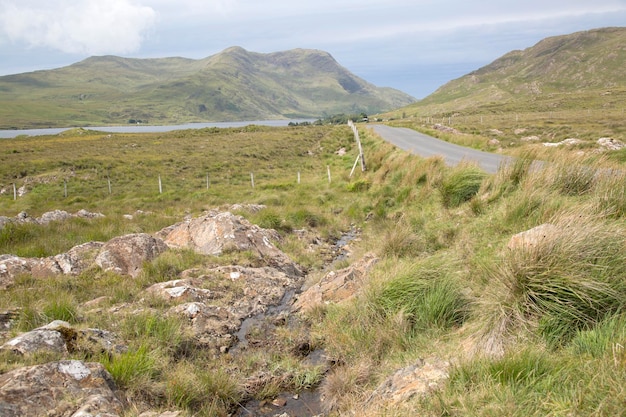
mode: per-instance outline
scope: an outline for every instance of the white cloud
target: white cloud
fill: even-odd
[[[157,14],[152,8],[138,5],[131,0],[83,0],[77,1],[67,0],[45,1],[30,0],[22,1],[5,0],[0,2],[0,30],[13,42],[26,44],[33,47],[49,47],[67,53],[97,55],[135,52],[139,49],[146,33],[156,22]]]

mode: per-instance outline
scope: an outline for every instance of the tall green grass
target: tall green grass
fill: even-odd
[[[496,337],[506,338],[522,331],[533,333],[540,336],[551,346],[560,346],[568,342],[578,330],[592,328],[605,318],[622,311],[626,294],[626,265],[623,261],[624,241],[622,228],[611,222],[586,216],[582,213],[568,213],[552,220],[557,230],[533,246],[518,248],[504,253],[488,270],[491,284],[479,310],[482,317],[483,332],[487,333],[500,332]]]
[[[461,164],[453,169],[448,175],[445,175],[439,187],[439,190],[442,198],[443,206],[449,208],[454,208],[469,200],[477,194],[486,175],[479,167],[470,165]]]

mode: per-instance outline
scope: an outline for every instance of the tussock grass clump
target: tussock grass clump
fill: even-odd
[[[481,187],[480,193],[484,200],[490,203],[517,190],[524,181],[531,173],[535,158],[534,154],[529,152],[506,162],[501,165],[495,175],[486,178]]]
[[[482,320],[484,341],[497,351],[502,349],[505,337],[523,333],[539,335],[552,346],[561,346],[571,339],[577,331],[593,327],[604,318],[623,310],[626,293],[626,265],[623,261],[625,242],[623,238],[623,229],[611,222],[580,214],[564,214],[554,219],[555,231],[533,245],[514,249],[504,253],[489,270],[490,283],[478,313]]]
[[[444,264],[444,260],[436,257],[419,263],[408,268],[382,284],[378,294],[373,297],[372,302],[381,312],[383,316],[392,317],[400,313],[410,322],[412,330],[421,330],[431,328],[447,329],[460,325],[465,321],[468,311],[468,301],[461,291],[461,287],[451,272],[450,266]]]
[[[416,233],[408,222],[401,220],[390,226],[378,226],[382,229],[380,243],[380,251],[382,255],[389,257],[403,257],[416,256],[426,249],[426,245],[421,236]],[[390,221],[388,223],[394,223]]]
[[[463,203],[469,200],[477,194],[486,175],[487,174],[478,167],[473,165],[461,164],[452,170],[449,174],[444,176],[441,183],[438,188],[441,195],[444,207],[451,208],[457,207]]]
[[[231,407],[239,402],[242,397],[242,393],[238,385],[228,373],[221,369],[203,369],[186,361],[182,361],[174,365],[168,375],[165,390],[166,401],[168,405],[204,415],[225,415]]]
[[[598,211],[602,214],[617,218],[622,218],[626,216],[626,172],[623,170],[603,170],[598,174],[598,178],[594,194],[594,200]]]
[[[623,352],[626,346],[626,314],[622,313],[606,318],[592,329],[586,330],[578,330],[572,339],[568,347],[575,355],[589,355],[595,358],[601,358],[606,355],[610,355],[611,359],[622,360],[626,357]]]
[[[477,358],[459,364],[451,371],[448,383],[435,398],[428,399],[420,406],[428,408],[438,415],[461,416],[472,415],[481,416],[504,415],[508,416],[579,415],[622,415],[625,394],[620,380],[626,376],[626,367],[608,361],[590,360],[586,357],[566,354],[549,354],[537,347],[527,346],[516,352],[511,352],[498,359]]]

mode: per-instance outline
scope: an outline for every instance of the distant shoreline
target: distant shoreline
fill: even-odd
[[[250,125],[259,125],[277,127],[286,126],[290,123],[312,122],[316,119],[287,119],[283,120],[268,120],[246,121],[220,122],[192,123],[177,125],[150,125],[139,124],[127,125],[105,126],[87,126],[82,128],[88,130],[99,131],[107,133],[159,133],[177,130],[198,129],[213,127],[223,128],[242,127]],[[79,127],[68,127],[64,128],[17,129],[9,130],[0,130],[0,139],[8,139],[15,138],[19,136],[34,136],[53,135],[61,133],[65,131],[78,128]]]

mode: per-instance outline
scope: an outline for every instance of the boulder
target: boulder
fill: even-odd
[[[18,276],[28,274],[38,278],[44,278],[53,275],[61,274],[78,275],[93,264],[99,251],[104,244],[100,242],[87,242],[87,243],[75,246],[65,253],[45,258],[24,258],[8,254],[0,255],[0,289],[4,289],[11,285]]]
[[[338,303],[349,299],[359,292],[369,271],[379,260],[376,256],[370,253],[366,255],[352,265],[339,271],[331,271],[324,276],[320,282],[312,286],[300,294],[293,306],[293,311],[299,311],[306,312],[318,306],[332,302]]]
[[[56,210],[47,212],[37,219],[37,222],[44,225],[50,222],[55,221],[61,221],[66,220],[72,217],[71,213],[61,210]]]
[[[156,238],[144,233],[126,235],[114,238],[103,245],[94,262],[103,269],[109,271],[113,271],[122,275],[128,275],[134,278],[138,276],[142,269],[144,262],[152,260],[167,249],[167,245],[160,239]]]
[[[81,209],[74,215],[75,217],[91,219],[105,217],[105,215],[101,213],[94,212],[90,212],[84,209]]]
[[[409,366],[399,370],[380,384],[371,395],[366,403],[374,403],[383,402],[386,404],[400,404],[416,396],[424,396],[438,389],[440,385],[446,381],[449,377],[448,370],[450,366],[449,362],[434,358],[426,360],[420,360],[415,364]]]
[[[89,363],[76,360],[70,360],[50,363],[17,369],[0,375],[0,414],[4,417],[16,417],[61,416],[84,417],[91,416],[110,417],[121,416],[123,409],[122,403],[115,393],[115,386],[111,376],[100,363]]]
[[[217,256],[230,251],[249,251],[264,261],[267,265],[275,267],[291,275],[302,276],[302,271],[288,257],[271,242],[281,239],[276,231],[269,229],[264,229],[252,224],[241,216],[236,216],[229,212],[211,212],[204,216],[182,222],[161,230],[157,235],[162,238],[170,248],[184,248],[191,249],[198,253]]]
[[[227,308],[216,306],[208,305],[198,302],[192,302],[179,305],[170,309],[169,314],[173,314],[185,317],[189,320],[192,332],[197,341],[201,344],[217,350],[224,351],[231,347],[236,340],[235,334],[239,329],[241,325],[241,320]]]
[[[96,257],[105,243],[100,242],[88,242],[71,248],[68,252],[50,257],[44,258],[37,264],[33,265],[31,272],[35,277],[42,277],[59,274],[74,275],[78,275],[95,263]]]
[[[126,350],[126,347],[118,343],[114,334],[109,331],[91,328],[87,329],[75,329],[69,323],[60,320],[56,320],[46,325],[20,335],[8,341],[0,346],[0,350],[8,350],[22,355],[35,354],[43,352],[52,352],[64,354],[79,351],[88,352],[93,354],[97,354],[105,352],[122,352]]]
[[[557,227],[548,223],[546,223],[516,234],[511,237],[506,247],[511,250],[533,248],[538,246],[539,244],[547,239],[558,231]]]
[[[47,325],[22,334],[12,339],[0,346],[0,350],[7,350],[24,355],[45,352],[52,352],[64,354],[68,353],[67,342],[67,338],[71,338],[70,334],[72,333],[71,327],[69,323],[58,320]]]
[[[5,289],[11,285],[18,276],[30,273],[33,267],[39,264],[40,260],[39,258],[24,258],[9,254],[0,255],[0,289]]]
[[[157,283],[146,289],[146,292],[168,301],[189,302],[200,302],[211,299],[211,290],[200,288],[202,284],[202,279],[191,279],[181,279]]]
[[[6,225],[11,223],[14,221],[10,218],[5,216],[0,216],[0,230],[2,230],[5,226]]]
[[[625,147],[626,145],[622,142],[612,138],[605,137],[598,139],[598,141],[597,142],[599,146],[608,150],[619,150]]]

